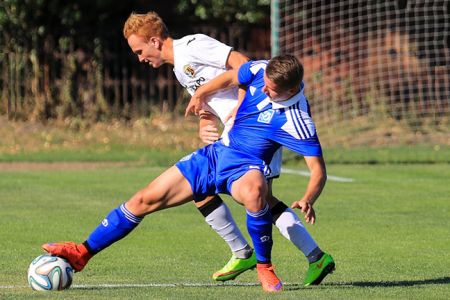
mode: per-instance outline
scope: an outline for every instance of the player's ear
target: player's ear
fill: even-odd
[[[296,86],[290,89],[289,90],[289,94],[293,96],[294,95],[298,93],[299,92],[299,88]]]
[[[160,48],[161,42],[159,38],[155,37],[151,37],[149,41],[151,45],[157,49],[159,49]]]

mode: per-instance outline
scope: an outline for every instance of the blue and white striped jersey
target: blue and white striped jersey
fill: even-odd
[[[247,94],[238,110],[234,124],[229,134],[229,147],[262,158],[268,164],[275,152],[281,145],[304,156],[322,156],[322,149],[316,131],[315,125],[312,119],[308,102],[304,94],[304,85],[302,81],[300,91],[290,99],[280,102],[274,102],[261,90],[264,86],[264,71],[269,61],[263,60],[259,61],[251,61],[241,66],[238,75],[239,82],[247,87]]]

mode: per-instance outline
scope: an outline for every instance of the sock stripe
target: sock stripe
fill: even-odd
[[[213,199],[202,206],[198,208],[204,217],[208,217],[210,214],[222,205],[223,201],[220,197],[219,195],[215,195]]]
[[[284,203],[280,201],[275,206],[271,208],[272,222],[274,224],[276,224],[276,222],[283,212],[285,212],[288,208],[288,206]]]
[[[259,211],[254,213],[249,211],[250,210],[246,210],[247,214],[255,218],[261,217],[263,215],[267,213],[269,209],[269,205],[266,203],[265,207],[261,210]]]
[[[138,217],[133,214],[128,210],[126,209],[125,204],[123,204],[120,206],[120,210],[124,213],[125,218],[131,222],[138,224],[142,221],[143,218]]]

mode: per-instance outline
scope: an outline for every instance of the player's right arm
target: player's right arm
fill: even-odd
[[[325,185],[327,177],[325,163],[322,156],[304,156],[305,161],[310,172],[310,178],[305,192],[303,196],[300,200],[293,203],[291,207],[301,209],[302,213],[304,214],[305,220],[308,223],[314,224],[316,219],[314,210],[313,205],[317,199],[320,195]]]
[[[207,111],[200,111],[199,132],[199,136],[204,143],[211,144],[220,138],[218,127],[220,121],[218,117],[211,113]],[[226,67],[229,71],[231,69],[238,70],[242,64],[246,63],[249,59],[248,57],[241,53],[237,51],[231,50],[228,55],[226,62]],[[236,114],[239,103],[241,102],[245,95],[245,89],[239,89],[238,94],[238,104],[223,120],[225,125],[231,118],[230,124],[232,124],[234,117]]]
[[[219,90],[239,86],[238,75],[238,69],[232,69],[221,74],[198,88],[195,93],[192,97],[187,107],[185,113],[185,117],[191,113],[198,115],[201,110],[203,105],[207,100],[209,95],[214,93]]]

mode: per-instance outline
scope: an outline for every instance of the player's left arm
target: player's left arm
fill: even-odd
[[[233,109],[225,118],[224,122],[226,123],[230,120],[230,125],[231,127],[233,123],[236,116],[237,112],[245,97],[246,92],[247,90],[246,86],[242,85],[240,85],[238,91],[238,101],[236,105]]]
[[[305,192],[302,198],[298,201],[294,202],[291,206],[293,208],[297,208],[301,209],[302,213],[304,214],[305,220],[308,223],[314,224],[316,219],[315,213],[313,205],[317,199],[320,195],[325,185],[327,177],[326,172],[326,168],[325,163],[322,156],[305,156],[304,158],[308,168],[310,172],[310,178]]]
[[[249,61],[249,58],[243,54],[237,51],[231,50],[227,59],[226,66],[228,70],[232,69],[237,70],[239,69],[241,65]]]
[[[206,144],[211,144],[218,140],[220,136],[219,133],[218,125],[219,121],[217,117],[215,115],[208,111],[202,110],[199,115],[199,136],[202,141]]]
[[[243,54],[237,51],[232,50],[234,51],[231,51],[227,60],[227,69],[231,69],[238,70],[242,65],[243,64],[249,61],[249,58]],[[226,116],[224,121],[226,122],[232,118],[233,120],[236,115],[237,111],[245,96],[246,91],[246,87],[241,85],[240,87],[239,85],[238,96],[238,100],[237,104],[233,110]]]

